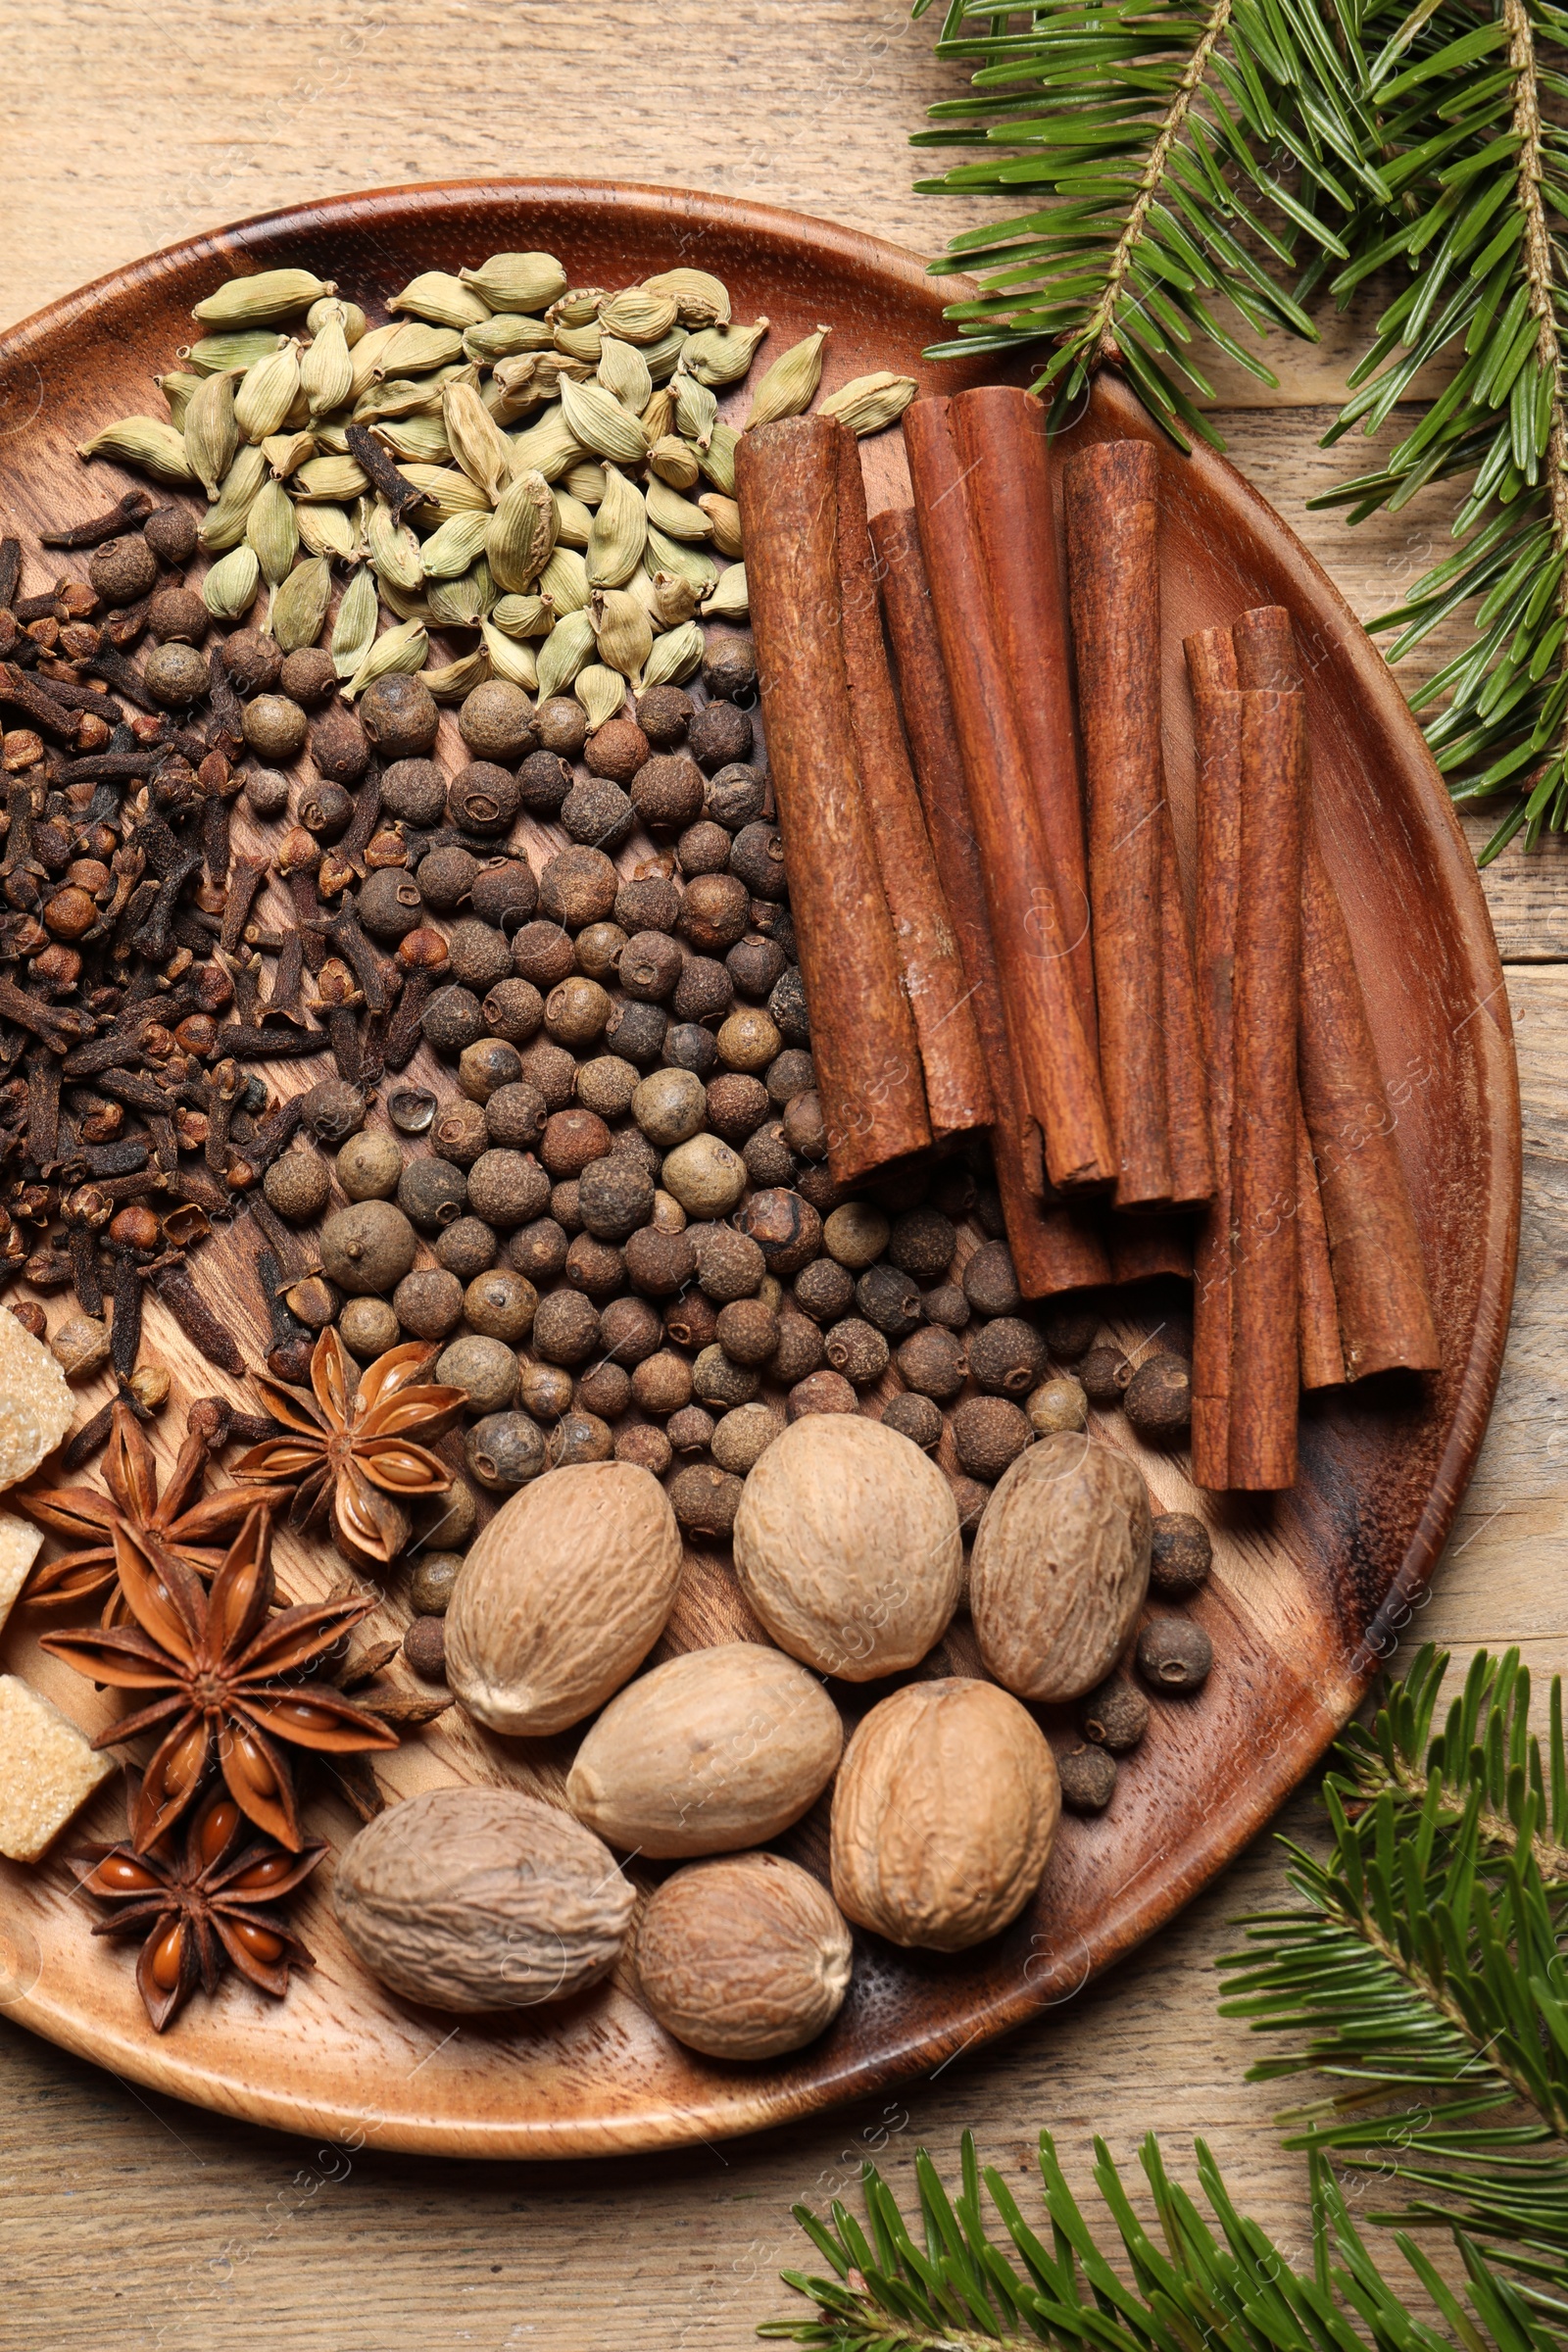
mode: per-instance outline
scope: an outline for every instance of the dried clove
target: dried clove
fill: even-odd
[[[39,543],[43,547],[73,551],[94,548],[113,538],[136,529],[153,510],[154,501],[144,489],[136,488],[125,493],[113,509],[88,521],[62,530],[39,534]],[[11,600],[0,595],[0,604]]]

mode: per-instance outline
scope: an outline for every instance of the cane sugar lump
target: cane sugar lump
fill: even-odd
[[[73,1398],[64,1371],[48,1348],[24,1328],[14,1315],[0,1310],[0,1489],[9,1488],[31,1474],[67,1434],[73,1418]]]
[[[4,1627],[8,1614],[19,1596],[42,1544],[42,1530],[10,1513],[0,1512],[0,1630]]]
[[[13,1861],[37,1862],[58,1833],[115,1768],[111,1756],[94,1751],[85,1736],[43,1695],[15,1676],[0,1676],[0,1854]]]

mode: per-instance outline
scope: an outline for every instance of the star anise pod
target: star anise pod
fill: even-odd
[[[215,1575],[229,1542],[259,1502],[277,1509],[288,1502],[287,1494],[259,1495],[252,1486],[228,1488],[205,1496],[200,1492],[213,1451],[210,1435],[199,1428],[186,1435],[168,1483],[160,1494],[156,1460],[143,1428],[123,1400],[116,1403],[103,1468],[110,1494],[89,1487],[23,1488],[12,1496],[16,1506],[35,1522],[72,1543],[74,1548],[35,1569],[25,1596],[48,1607],[72,1603],[111,1589],[103,1622],[123,1621],[125,1613],[116,1579],[114,1532],[121,1523],[157,1539],[179,1560],[209,1581]]]
[[[201,1787],[216,1745],[223,1779],[244,1814],[294,1852],[302,1838],[286,1745],[338,1753],[396,1747],[397,1733],[326,1685],[290,1683],[376,1605],[369,1597],[286,1606],[273,1616],[270,1511],[257,1504],[206,1592],[199,1579],[153,1537],[135,1535],[122,1523],[115,1529],[117,1574],[135,1626],[45,1635],[40,1645],[100,1685],[158,1695],[100,1735],[93,1745],[103,1747],[158,1729],[164,1736],[145,1772],[131,1820],[133,1844],[144,1852],[189,1805]]]
[[[163,2032],[200,1984],[211,1999],[230,1964],[259,1988],[279,1999],[287,1991],[290,1966],[314,1966],[312,1954],[270,1906],[297,1891],[328,1848],[318,1841],[290,1854],[270,1838],[258,1837],[222,1784],[213,1787],[180,1829],[169,1831],[141,1852],[128,1841],[91,1847],[72,1858],[80,1890],[111,1907],[111,1916],[93,1927],[94,1936],[143,1939],[136,1967],[136,1983],[154,2031]]]
[[[417,1384],[437,1350],[434,1346],[406,1343],[378,1357],[358,1376],[334,1327],[323,1329],[310,1359],[315,1406],[301,1400],[297,1393],[258,1375],[270,1410],[288,1432],[252,1447],[233,1467],[238,1480],[296,1487],[290,1522],[296,1529],[321,1525],[329,1514],[351,1556],[389,1563],[408,1543],[411,1522],[399,1498],[445,1493],[453,1483],[451,1470],[418,1440],[434,1439],[453,1426],[467,1403],[466,1393],[455,1387]]]

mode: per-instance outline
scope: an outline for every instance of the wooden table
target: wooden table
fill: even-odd
[[[429,2345],[588,2352],[745,2346],[757,2322],[789,2307],[778,2268],[810,2263],[789,2207],[853,2195],[859,2158],[873,2151],[905,2188],[921,2143],[951,2172],[964,2124],[1024,2197],[1038,2130],[1049,2125],[1079,2180],[1096,2131],[1125,2159],[1152,2126],[1189,2180],[1191,2134],[1207,2136],[1244,2206],[1308,2262],[1300,2166],[1277,2150],[1267,2088],[1246,2086],[1247,2034],[1215,2017],[1211,1960],[1236,1940],[1227,1921],[1281,1888],[1280,1865],[1267,1838],[1118,1975],[1007,2045],[959,2057],[902,2096],[760,2141],[600,2167],[463,2167],[313,2148],[154,2098],[0,2022],[0,2350],[373,2352]],[[495,171],[643,180],[751,194],[928,249],[979,216],[972,205],[911,196],[907,136],[927,104],[963,86],[896,0],[355,0],[319,13],[220,0],[149,0],[132,12],[72,0],[40,13],[12,4],[6,18],[3,313],[14,318],[117,264],[190,232],[310,194]],[[1558,1233],[1568,1190],[1568,854],[1553,845],[1528,864],[1513,852],[1486,877],[1517,1030],[1526,1138],[1524,1229],[1513,1338],[1489,1440],[1420,1633],[1468,1650],[1517,1641],[1541,1677],[1568,1657],[1568,1602],[1555,1581],[1567,1559],[1568,1422],[1559,1399],[1568,1262]],[[1364,615],[1393,603],[1446,529],[1448,502],[1432,492],[1400,517],[1355,530],[1302,511],[1311,493],[1367,466],[1363,444],[1316,448],[1356,333],[1353,318],[1314,351],[1292,347],[1273,394],[1240,373],[1219,387],[1229,452],[1302,535]],[[1301,1797],[1281,1825],[1299,1834],[1316,1816]]]

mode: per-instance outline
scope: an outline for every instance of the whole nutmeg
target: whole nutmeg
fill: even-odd
[[[476,1421],[465,1440],[465,1460],[471,1475],[487,1492],[512,1493],[543,1474],[546,1464],[545,1436],[525,1411],[503,1411],[488,1414]]]
[[[396,1193],[404,1164],[403,1152],[396,1140],[385,1131],[361,1132],[350,1138],[337,1154],[335,1170],[338,1185],[350,1201],[391,1198]]]
[[[694,1464],[679,1472],[669,1488],[669,1500],[684,1534],[699,1540],[719,1543],[730,1541],[743,1491],[743,1480],[709,1464]]]
[[[272,762],[287,763],[298,758],[306,746],[307,720],[299,706],[277,694],[259,694],[245,706],[242,724],[246,743],[260,758]]]
[[[606,1976],[618,1958],[634,1912],[635,1893],[601,1841],[556,1806],[498,1786],[457,1786],[427,1789],[395,1804],[359,1832],[339,1855],[332,1890],[333,1912],[352,1949],[372,1975],[405,1998],[447,2012],[482,2014],[569,1997]]]
[[[326,1166],[314,1152],[300,1151],[287,1152],[269,1167],[263,1179],[263,1197],[273,1211],[290,1223],[307,1224],[323,1214],[331,1192]]]
[[[439,765],[424,758],[397,759],[385,768],[381,780],[381,804],[384,811],[412,826],[425,829],[438,823],[445,808],[446,779]]]
[[[322,1269],[340,1291],[351,1297],[389,1294],[412,1268],[417,1241],[413,1225],[401,1208],[384,1200],[368,1200],[336,1212],[324,1220],[318,1241]]]
[[[1071,1377],[1058,1377],[1045,1381],[1029,1395],[1025,1409],[1031,1426],[1040,1437],[1084,1431],[1087,1426],[1088,1400],[1082,1385]]]
[[[447,1618],[447,1665],[452,1688],[481,1724],[509,1735],[535,1737],[566,1729],[598,1710],[633,1674],[665,1627],[679,1586],[683,1559],[679,1529],[668,1499],[651,1473],[624,1462],[607,1461],[552,1470],[512,1497],[482,1530],[470,1550]],[[594,1561],[592,1601],[584,1606],[583,1562]]]
[[[439,710],[424,682],[414,675],[396,674],[374,680],[360,698],[359,712],[365,733],[384,760],[395,761],[424,757],[434,744],[439,722]]]
[[[1176,1443],[1190,1427],[1192,1406],[1192,1372],[1190,1363],[1174,1352],[1165,1351],[1149,1357],[1133,1374],[1122,1400],[1128,1420],[1141,1437],[1152,1445],[1170,1445]]]
[[[143,685],[154,701],[166,709],[180,709],[192,704],[207,693],[210,681],[207,659],[193,646],[180,640],[158,645],[148,654],[143,668]],[[294,753],[281,749],[281,730],[266,741],[252,732],[251,717],[254,704],[245,712],[244,724],[246,737],[252,748],[270,757],[292,757]],[[295,705],[281,703],[280,698],[265,698],[295,714],[303,739],[304,717]]]
[[[825,2030],[842,2005],[851,1978],[853,1952],[849,1929],[825,1890],[803,1868],[779,1856],[761,1851],[678,1871],[656,1889],[644,1915],[635,1945],[640,1992],[652,2014],[675,2039],[710,2056],[732,2061],[771,2059],[803,2047]]]
[[[308,708],[321,704],[337,689],[337,674],[331,652],[325,647],[300,648],[285,657],[278,681],[284,694]]]
[[[863,1682],[917,1664],[942,1636],[956,1604],[963,1559],[956,1513],[946,1479],[918,1447],[884,1426],[855,1415],[813,1414],[795,1419],[762,1455],[748,1479],[734,1533],[736,1570],[752,1607],[778,1646],[821,1671]]]
[[[999,1480],[1030,1444],[1033,1433],[1025,1413],[1009,1399],[993,1396],[977,1396],[963,1399],[954,1414],[953,1433],[960,1466],[970,1476],[987,1481]]]
[[[1103,1812],[1114,1792],[1117,1776],[1116,1759],[1102,1746],[1090,1744],[1072,1749],[1056,1759],[1062,1803],[1067,1810],[1080,1815],[1092,1815]]]
[[[1132,1631],[1148,1590],[1152,1533],[1148,1493],[1141,1473],[1126,1456],[1071,1434],[1049,1436],[1017,1458],[1002,1479],[986,1508],[973,1547],[968,1598],[985,1668],[1005,1688],[1036,1702],[1077,1698],[1103,1680]]]
[[[367,1297],[346,1300],[339,1314],[337,1328],[344,1345],[363,1363],[386,1352],[399,1343],[402,1332],[398,1317],[389,1301],[375,1298]]]
[[[201,595],[185,588],[169,586],[153,596],[148,611],[148,631],[158,644],[177,641],[198,646],[211,625],[212,617]]]
[[[144,537],[138,534],[113,538],[94,550],[87,560],[88,581],[102,602],[113,609],[133,605],[155,588],[159,575],[157,557]]]
[[[1139,1634],[1136,1655],[1139,1671],[1160,1694],[1185,1694],[1200,1690],[1214,1663],[1211,1642],[1202,1628],[1187,1618],[1164,1616],[1152,1619]]]
[[[1207,1529],[1196,1515],[1182,1512],[1156,1514],[1152,1520],[1151,1583],[1156,1592],[1171,1597],[1186,1597],[1206,1582],[1212,1563],[1212,1546]]]
[[[475,760],[495,762],[503,766],[514,766],[532,751],[537,741],[532,705],[521,689],[506,680],[489,679],[473,689],[462,704],[458,721],[460,734]]]
[[[1092,1691],[1078,1709],[1078,1722],[1085,1739],[1115,1753],[1127,1752],[1138,1745],[1147,1731],[1150,1710],[1148,1699],[1132,1683],[1113,1675]]]
[[[909,1684],[874,1707],[858,1728],[846,1751],[832,1797],[831,1874],[834,1896],[846,1917],[905,1947],[962,1951],[999,1933],[1017,1917],[1040,1885],[1054,1839],[1061,1806],[1057,1771],[1046,1738],[1019,1701],[987,1682],[956,1677]]]

